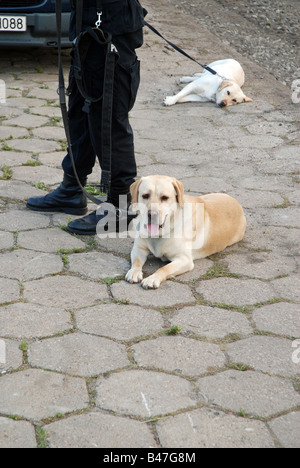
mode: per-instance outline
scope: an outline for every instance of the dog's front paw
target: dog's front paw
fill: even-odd
[[[164,105],[167,106],[171,106],[175,104],[176,104],[176,97],[174,96],[167,96],[164,101]]]
[[[142,281],[142,287],[145,289],[158,289],[161,283],[161,281],[159,277],[156,275],[154,274],[146,278]]]
[[[129,270],[125,278],[126,281],[132,284],[135,283],[140,283],[143,279],[143,272],[140,270],[134,269],[134,268],[130,270]]]

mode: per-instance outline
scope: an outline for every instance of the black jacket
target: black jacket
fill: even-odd
[[[113,36],[122,35],[128,33],[134,32],[140,29],[144,26],[144,17],[146,16],[147,12],[141,5],[138,0],[102,0],[102,21],[101,28],[104,32],[112,34]],[[98,18],[97,15],[96,0],[83,0],[84,7],[83,12],[82,30],[89,26],[94,26]],[[73,41],[76,36],[76,10],[74,7],[76,0],[71,0],[71,4],[73,8],[71,16],[70,31],[70,40]]]

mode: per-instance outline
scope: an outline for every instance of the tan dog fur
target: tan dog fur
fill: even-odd
[[[131,283],[141,283],[144,288],[158,288],[160,284],[168,279],[192,270],[194,266],[194,260],[200,259],[221,251],[227,247],[242,240],[246,227],[246,221],[242,207],[235,199],[225,194],[215,193],[199,197],[193,197],[185,194],[183,184],[174,178],[165,176],[151,176],[140,179],[131,186],[132,204],[143,208],[144,214],[140,214],[140,222],[147,228],[148,232],[141,233],[136,237],[131,256],[132,266],[126,276],[126,280]],[[157,270],[154,274],[143,280],[143,274],[142,269],[150,252],[160,259],[169,259],[170,263]],[[149,212],[157,214],[157,225],[152,225],[147,217]],[[156,235],[151,235],[154,230]]]

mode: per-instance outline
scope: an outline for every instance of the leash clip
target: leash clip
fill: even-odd
[[[101,12],[97,12],[98,18],[99,19],[95,22],[95,26],[99,29],[100,29],[102,23],[102,19],[101,18],[103,13]]]

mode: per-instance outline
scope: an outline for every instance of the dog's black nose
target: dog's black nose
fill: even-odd
[[[158,212],[151,210],[149,210],[148,213],[148,219],[149,223],[157,221],[158,217]]]
[[[225,105],[227,105],[225,101],[221,101],[219,105],[219,107],[222,107],[220,108],[225,107],[227,106]]]

